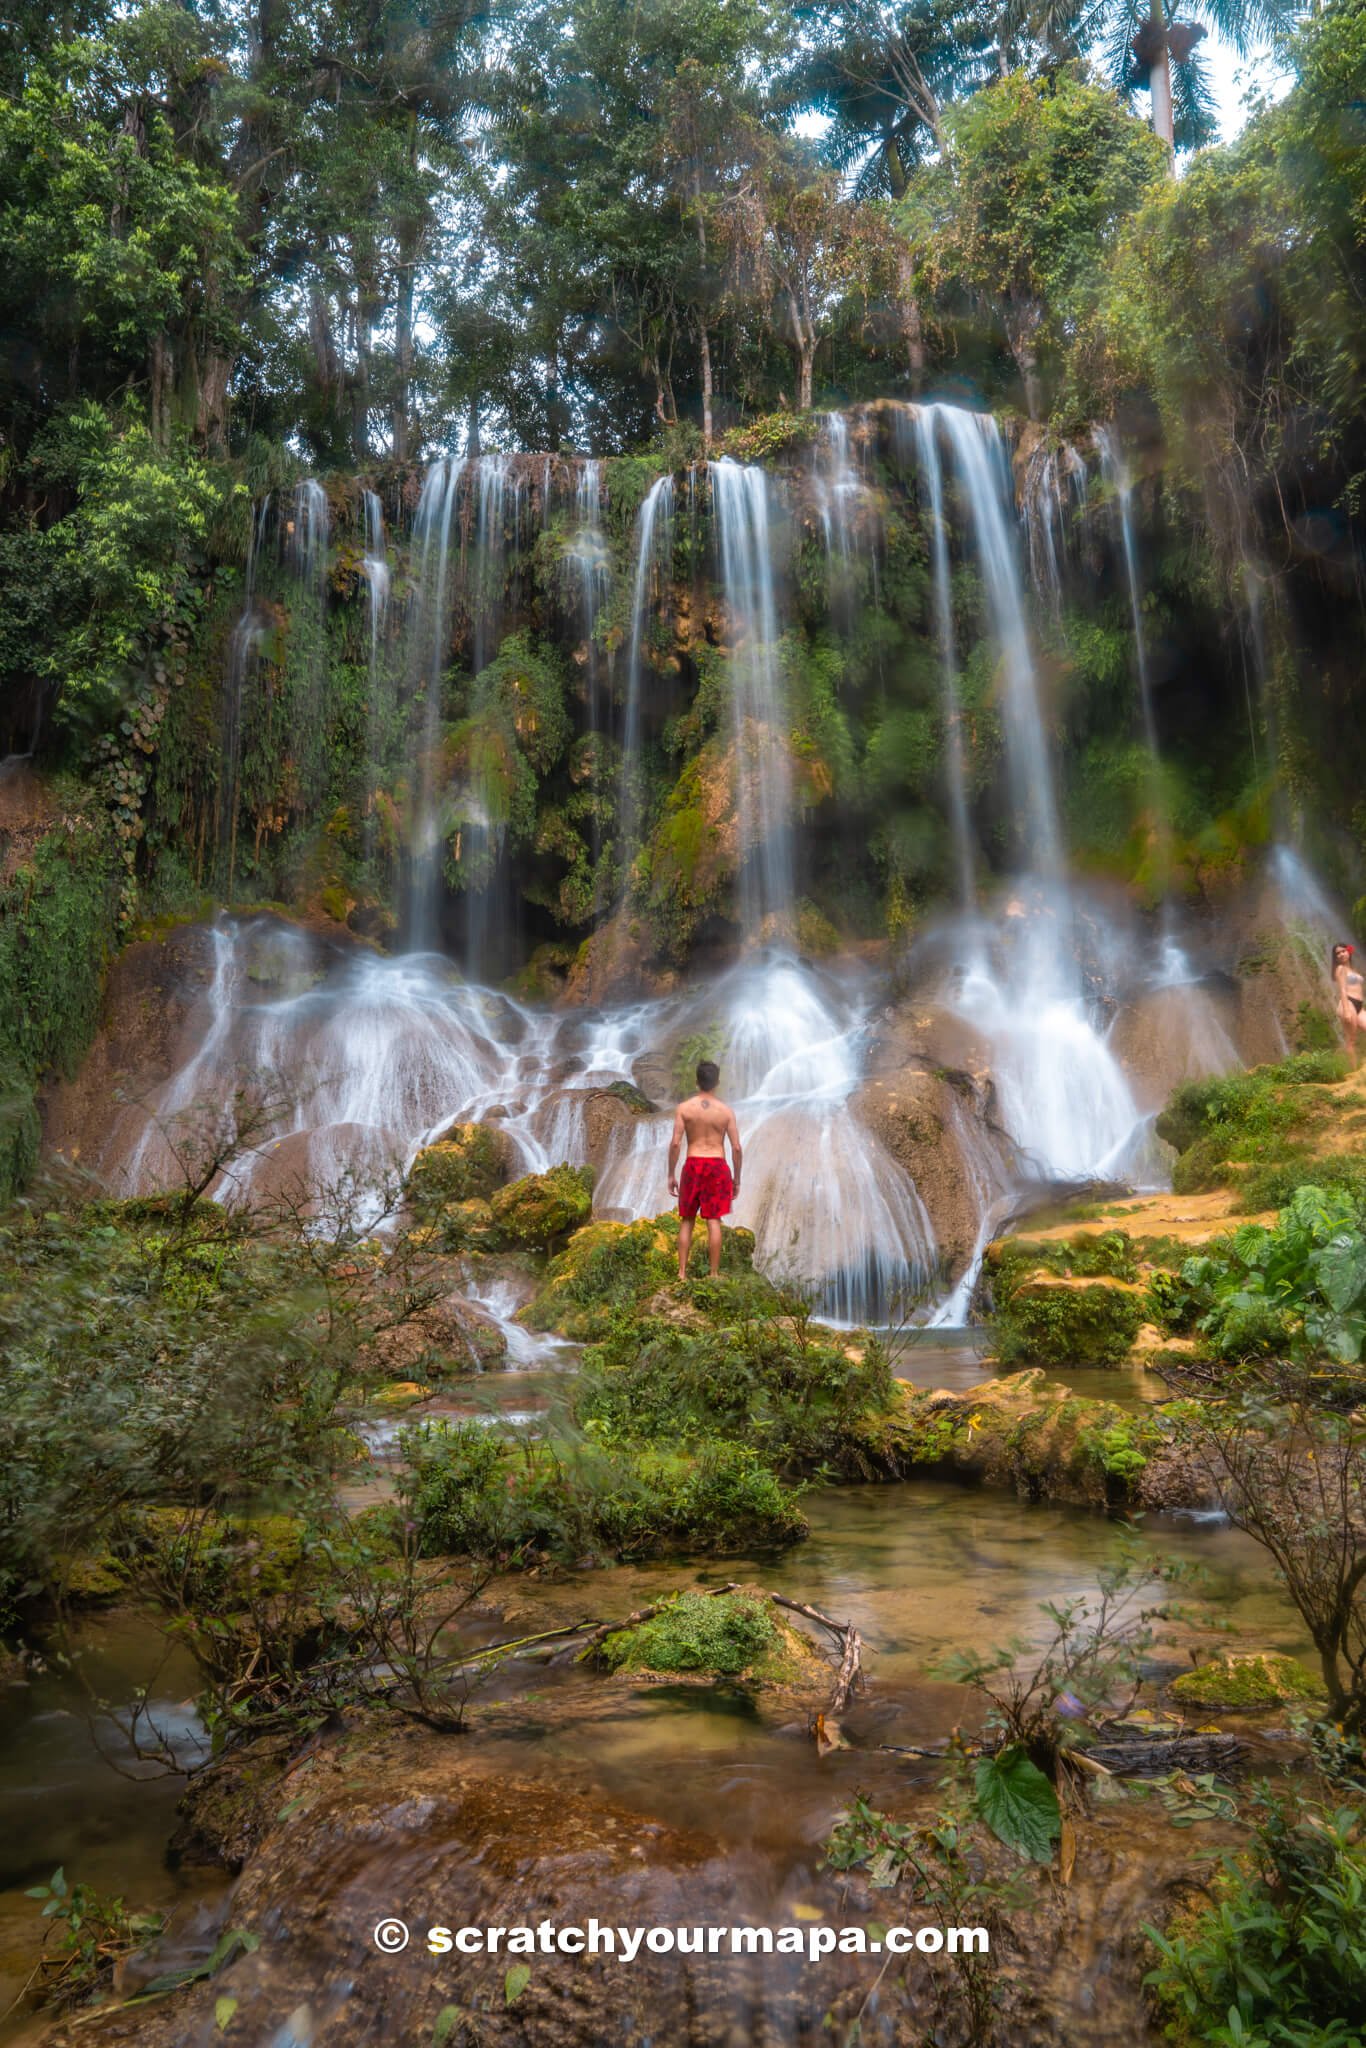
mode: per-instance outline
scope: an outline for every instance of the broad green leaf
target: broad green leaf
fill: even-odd
[[[506,1974],[504,1986],[506,2006],[511,2006],[523,1994],[530,1980],[531,1974],[530,1965],[520,1962],[509,1968]]]
[[[1366,1293],[1366,1238],[1356,1231],[1342,1230],[1335,1234],[1328,1244],[1314,1255],[1313,1263],[1320,1288],[1329,1305],[1341,1316],[1358,1304]]]
[[[981,1761],[976,1768],[974,1783],[975,1804],[982,1819],[1000,1839],[1038,1863],[1050,1861],[1061,1830],[1061,1817],[1056,1792],[1046,1777],[1017,1745]]]
[[[431,2038],[431,2048],[441,2048],[449,2039],[462,2015],[462,2008],[454,2003],[442,2008],[436,2017]]]
[[[220,2033],[226,2032],[238,2007],[238,2001],[235,1997],[224,1995],[216,1999],[214,2009],[215,2023]]]

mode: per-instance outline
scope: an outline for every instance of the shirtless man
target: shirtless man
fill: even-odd
[[[734,1112],[714,1094],[720,1072],[716,1063],[704,1059],[696,1068],[698,1093],[681,1104],[677,1110],[668,1157],[669,1193],[679,1198],[679,1279],[685,1280],[698,1210],[706,1222],[711,1276],[718,1275],[722,1245],[722,1217],[730,1212],[733,1198],[740,1194],[742,1150]],[[679,1184],[678,1161],[686,1134],[687,1157]],[[728,1139],[734,1172],[724,1153]]]

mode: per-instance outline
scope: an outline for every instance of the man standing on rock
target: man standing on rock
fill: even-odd
[[[706,1222],[711,1276],[716,1277],[719,1271],[722,1243],[721,1217],[727,1215],[740,1191],[742,1150],[735,1114],[714,1092],[720,1075],[716,1063],[704,1059],[696,1068],[698,1093],[683,1102],[677,1110],[668,1157],[669,1193],[679,1199],[679,1279],[684,1282],[698,1211]],[[686,1135],[687,1153],[680,1184],[677,1164]],[[728,1139],[734,1172],[724,1153]]]

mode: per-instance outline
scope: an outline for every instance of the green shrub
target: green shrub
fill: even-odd
[[[884,1348],[874,1338],[837,1336],[810,1324],[804,1314],[767,1315],[742,1302],[738,1313],[711,1326],[642,1320],[627,1310],[614,1318],[608,1336],[587,1353],[574,1404],[579,1423],[603,1441],[688,1443],[703,1436],[723,1436],[754,1445],[774,1468],[809,1471],[824,1463],[847,1465],[849,1433],[860,1418],[890,1407],[897,1387]]]
[[[1126,1361],[1142,1321],[1142,1296],[1100,1283],[1083,1287],[1027,1284],[1017,1290],[998,1308],[995,1320],[996,1351],[1000,1364],[1009,1369],[1033,1365],[1057,1368],[1120,1365]]]
[[[612,1669],[643,1669],[661,1672],[708,1672],[723,1676],[740,1676],[768,1657],[782,1637],[770,1607],[756,1597],[743,1593],[715,1594],[691,1591],[678,1595],[648,1621],[608,1637],[602,1645],[602,1660]]]
[[[1146,1979],[1177,2040],[1225,2044],[1223,2048],[1354,2048],[1366,2023],[1366,1844],[1360,1807],[1329,1808],[1262,1786],[1255,1795],[1251,1840],[1239,1855],[1225,1855],[1207,1902],[1179,1916],[1166,1933],[1145,1929],[1160,1958]]]
[[[522,1562],[547,1554],[572,1562],[600,1550],[626,1556],[779,1548],[801,1539],[807,1528],[793,1495],[748,1445],[703,1438],[687,1452],[602,1445],[515,1445],[479,1424],[426,1424],[404,1434],[401,1441],[408,1467],[402,1487],[425,1553]]]
[[[1250,1222],[1186,1262],[1179,1277],[1192,1302],[1201,1309],[1198,1330],[1216,1356],[1232,1360],[1292,1354],[1313,1358],[1326,1355],[1343,1366],[1357,1366],[1366,1350],[1366,1202],[1346,1189],[1299,1187],[1271,1230]]]

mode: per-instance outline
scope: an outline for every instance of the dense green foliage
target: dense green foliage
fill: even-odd
[[[1336,1143],[1339,1119],[1353,1111],[1329,1090],[1345,1076],[1346,1066],[1340,1053],[1302,1053],[1276,1065],[1181,1085],[1157,1121],[1157,1131],[1178,1153],[1172,1184],[1181,1194],[1221,1186],[1235,1187],[1246,1210],[1280,1206],[1306,1178],[1309,1168],[1324,1174],[1323,1153],[1333,1152],[1332,1175],[1347,1186],[1364,1181],[1356,1146]]]
[[[1112,550],[1085,604],[1070,590],[1045,633],[1068,764],[1062,796],[1079,857],[1153,893],[1168,880],[1218,881],[1267,830],[1266,777],[1275,764],[1353,896],[1363,884],[1347,614],[1362,447],[1360,387],[1362,9],[1346,0],[1321,11],[1287,47],[1297,86],[1173,184],[1149,127],[1074,61],[1103,48],[1108,69],[1131,31],[1112,8],[993,19],[949,5],[921,9],[689,5],[624,13],[606,0],[546,0],[424,24],[389,6],[369,18],[327,4],[296,20],[237,2],[221,10],[91,7],[76,25],[24,17],[0,92],[7,267],[0,417],[0,742],[64,757],[114,819],[128,878],[158,910],[221,895],[311,902],[382,937],[401,915],[408,864],[433,822],[442,833],[448,921],[507,939],[574,945],[622,901],[656,957],[677,960],[732,914],[737,851],[718,825],[734,766],[725,753],[726,660],[704,592],[711,538],[691,511],[658,575],[674,619],[644,631],[645,713],[631,791],[621,785],[634,515],[651,480],[719,444],[787,468],[798,487],[783,668],[793,708],[794,796],[821,828],[803,839],[810,930],[904,933],[921,905],[953,887],[942,717],[920,507],[877,447],[859,458],[886,530],[844,555],[820,545],[811,405],[950,390],[1048,424],[1034,455],[1114,414],[1163,482],[1141,488],[1145,597],[1164,752],[1160,797],[1137,730],[1127,608]],[[410,597],[417,458],[488,436],[511,448],[601,452],[605,601],[585,614],[569,504],[575,474],[525,469],[480,574],[481,626],[463,585],[430,674],[371,626],[362,480],[382,499],[395,597]],[[986,865],[1002,862],[1000,716],[975,577],[964,563],[954,579],[966,776]],[[1227,618],[1248,599],[1244,565],[1285,555],[1289,567],[1259,595],[1266,695],[1251,704]],[[326,477],[328,529],[307,590],[295,486],[304,466]],[[1193,140],[1203,120],[1198,53],[1176,63],[1178,135]],[[1225,32],[1279,27],[1280,7],[1221,6]],[[523,554],[524,524],[547,484],[563,501]],[[251,536],[256,621],[234,638]],[[456,522],[463,578],[476,514]]]
[[[1329,1360],[1345,1366],[1358,1366],[1366,1349],[1366,1206],[1359,1197],[1344,1190],[1302,1186],[1271,1229],[1250,1224],[1183,1265],[1179,1279],[1193,1306],[1181,1309],[1185,1320],[1198,1313],[1197,1328],[1216,1356],[1228,1359],[1293,1355],[1305,1361]]]
[[[1222,1859],[1207,1902],[1188,1909],[1164,1934],[1147,1930],[1160,1958],[1147,1979],[1177,2041],[1240,2044],[1240,2048],[1344,2048],[1359,2037],[1366,2013],[1366,1854],[1359,1806],[1328,1807],[1302,1795],[1278,1793],[1263,1785],[1251,1804],[1248,1847]]]

